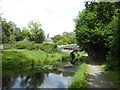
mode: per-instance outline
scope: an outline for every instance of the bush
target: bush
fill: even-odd
[[[71,56],[72,59],[71,62],[73,64],[86,63],[87,63],[87,60],[83,57],[88,55],[83,51],[78,51],[80,50],[76,51],[73,51],[70,56]]]
[[[68,61],[69,57],[69,54],[65,53],[66,52],[62,52],[58,53],[60,52],[52,53],[45,53],[44,51],[38,50],[31,50],[33,51],[28,50],[12,49],[14,50],[10,49],[12,50],[3,50],[2,59],[2,66],[15,66],[30,65],[34,66],[38,65],[47,64],[51,64],[55,63],[59,61],[60,62],[56,65],[59,65],[62,60],[63,59],[67,61]]]
[[[31,41],[17,41],[19,42],[15,42],[12,44],[8,44],[4,45],[5,49],[21,49],[34,50],[41,50],[47,53],[53,53],[57,52],[61,53],[61,50],[57,48],[57,44],[49,43],[45,42],[41,44],[36,44],[35,42]]]
[[[4,50],[7,49],[11,49],[15,47],[14,44],[3,44],[3,48]]]
[[[36,49],[36,47],[35,42],[31,41],[33,42],[27,41],[20,41],[13,43],[15,44],[15,48],[18,49],[25,49],[32,50]]]
[[[39,45],[41,50],[42,50],[48,53],[60,52],[62,51],[57,48],[57,44],[49,43],[45,42]]]
[[[72,88],[82,88],[80,89],[85,88],[86,78],[86,74],[85,73],[87,69],[87,64],[84,63],[80,65],[79,69],[75,74],[73,80],[73,82],[71,83],[69,87]]]

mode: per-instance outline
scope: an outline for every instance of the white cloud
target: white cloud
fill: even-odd
[[[27,26],[28,22],[32,20],[38,20],[42,25],[42,27],[45,32],[45,33],[49,33],[51,37],[52,36],[58,34],[62,34],[62,32],[67,31],[69,32],[74,30],[74,24],[73,19],[78,15],[78,11],[81,11],[84,7],[84,0],[1,0],[0,3],[3,11],[4,11],[2,16],[8,20],[13,21],[19,26],[17,27],[23,28],[21,27]]]

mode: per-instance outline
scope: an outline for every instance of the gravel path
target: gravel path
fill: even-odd
[[[93,60],[89,60],[88,68],[87,72],[88,74],[87,87],[90,88],[112,88],[113,87],[111,82],[109,81],[108,80],[104,73],[103,74],[104,71],[101,66],[96,64]]]

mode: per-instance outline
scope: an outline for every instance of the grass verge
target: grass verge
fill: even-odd
[[[2,54],[2,66],[17,66],[21,65],[19,66],[26,65],[31,65],[35,66],[36,65],[47,64],[51,63],[53,64],[57,62],[57,61],[62,62],[63,57],[64,59],[68,59],[69,55],[63,52],[47,53],[41,50],[33,50],[29,51],[31,50],[21,49],[11,49],[9,50],[4,50]]]
[[[79,68],[77,72],[75,74],[73,78],[73,81],[69,87],[70,88],[85,88],[86,78],[86,74],[85,73],[87,68],[87,64],[86,63],[82,63]]]
[[[120,90],[120,71],[113,71],[107,68],[108,66],[109,65],[105,63],[101,65],[105,70],[105,72],[104,72],[107,76],[109,80],[113,83],[113,87],[115,88],[119,88]]]
[[[109,78],[112,83],[113,83],[115,88],[119,88],[120,90],[120,72],[116,71],[107,71],[105,72],[106,74]]]
[[[120,89],[120,71],[114,71],[109,70],[105,71],[105,73],[110,81],[113,83],[113,87],[118,88]]]

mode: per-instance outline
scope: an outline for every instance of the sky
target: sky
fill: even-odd
[[[49,32],[50,37],[53,37],[54,35],[61,34],[66,31],[69,32],[73,31],[74,29],[75,24],[73,20],[79,13],[79,11],[81,11],[85,8],[84,3],[85,0],[0,0],[0,5],[2,13],[2,15],[1,16],[9,21],[13,21],[18,27],[22,29],[23,27],[27,27],[28,23],[33,20],[35,21],[39,21],[40,22],[42,26],[41,27],[45,33],[46,34],[48,34]]]

